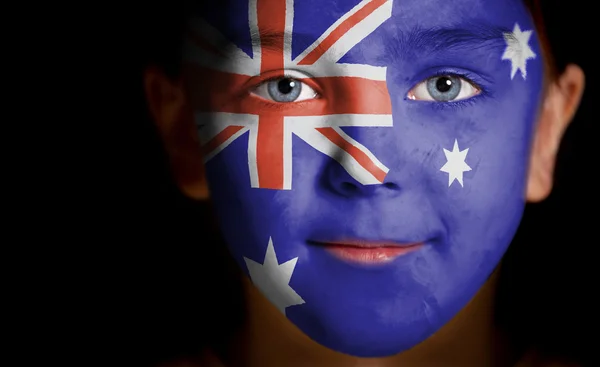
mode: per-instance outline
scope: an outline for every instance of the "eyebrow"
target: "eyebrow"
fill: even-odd
[[[425,53],[438,53],[446,51],[455,51],[481,49],[492,50],[506,46],[505,39],[513,36],[511,30],[504,27],[482,23],[468,23],[457,26],[428,28],[415,27],[407,31],[388,36],[390,41],[385,44],[386,58],[394,58],[405,57],[415,51],[420,54]],[[307,34],[294,33],[293,38],[286,34],[269,30],[261,30],[252,35],[252,40],[260,40],[260,46],[264,48],[277,51],[281,50],[285,39],[293,39],[294,43],[300,43],[304,49],[310,46],[315,41],[314,37]],[[253,46],[258,46],[258,42],[253,41]]]
[[[493,25],[478,23],[470,23],[462,26],[450,27],[422,28],[414,28],[407,32],[403,32],[394,37],[396,42],[391,42],[389,51],[396,53],[406,50],[421,50],[436,53],[453,50],[458,51],[467,49],[470,50],[483,48],[486,49],[493,49],[506,46],[505,37],[514,37],[511,30],[507,28]]]
[[[260,47],[275,51],[280,51],[286,39],[294,40],[292,42],[300,43],[307,48],[316,40],[313,36],[303,33],[296,32],[292,35],[287,32],[279,32],[268,30],[261,30],[252,34],[251,33],[252,47],[260,46]]]

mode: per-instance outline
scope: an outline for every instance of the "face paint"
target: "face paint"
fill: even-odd
[[[425,340],[464,307],[496,267],[514,235],[523,211],[528,154],[542,87],[543,64],[533,22],[521,1],[360,0],[234,0],[204,19],[191,19],[185,50],[185,76],[202,144],[212,196],[229,250],[250,279],[285,316],[313,340],[331,349],[356,356],[385,356],[406,350]]]

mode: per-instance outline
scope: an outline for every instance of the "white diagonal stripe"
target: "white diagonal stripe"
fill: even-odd
[[[341,17],[335,22],[312,44],[308,47],[299,55],[293,60],[293,63],[296,64],[306,57],[310,53],[320,45],[326,37],[330,35],[339,25],[366,5],[373,0],[363,0],[353,8]],[[334,63],[338,60],[333,60]]]
[[[363,185],[380,184],[380,182],[368,171],[363,167],[348,153],[339,147],[313,128],[309,127],[294,126],[294,133],[308,144],[315,149],[337,161],[354,179]]]
[[[387,174],[389,170],[384,164],[380,162],[370,150],[347,134],[339,127],[333,127],[332,129],[338,133],[342,138],[357,148],[361,151],[379,168]]]

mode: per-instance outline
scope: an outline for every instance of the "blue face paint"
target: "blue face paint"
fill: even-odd
[[[331,349],[356,356],[386,356],[406,350],[425,340],[454,316],[473,297],[499,263],[519,224],[523,209],[529,149],[541,95],[543,70],[540,47],[531,17],[521,1],[441,0],[341,0],[324,2],[317,0],[236,0],[206,19],[192,19],[186,46],[185,73],[204,151],[208,178],[222,229],[233,257],[267,298],[310,338]]]

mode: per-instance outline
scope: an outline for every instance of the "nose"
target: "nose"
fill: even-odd
[[[324,185],[330,190],[339,195],[349,198],[367,197],[378,196],[390,197],[398,195],[401,190],[399,183],[387,178],[391,176],[386,174],[386,178],[381,183],[369,184],[363,184],[354,179],[338,162],[330,162],[326,168],[324,176]]]

